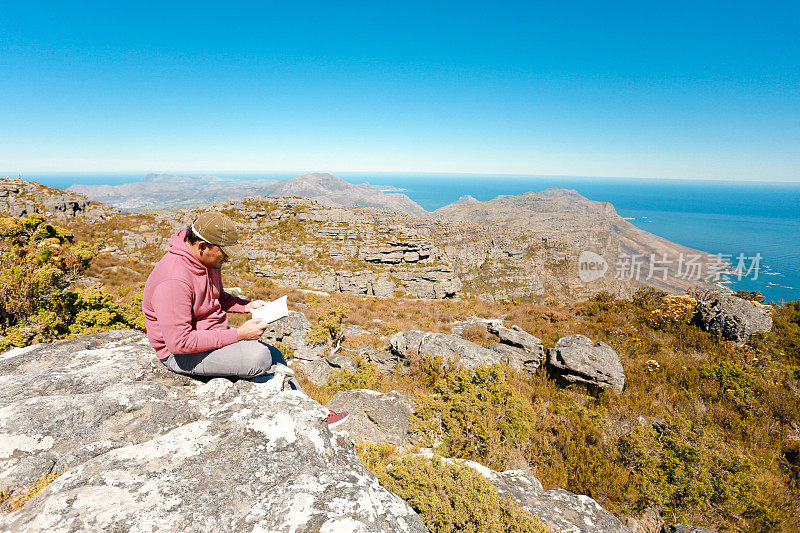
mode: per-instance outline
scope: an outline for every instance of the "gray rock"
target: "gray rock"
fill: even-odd
[[[54,189],[20,179],[0,179],[0,212],[9,214],[15,217],[22,217],[36,212],[43,213],[49,212],[57,216],[66,216],[73,217],[82,212],[89,203],[85,196]]]
[[[547,362],[549,370],[569,383],[579,383],[594,387],[609,388],[619,391],[623,391],[625,378],[624,371],[618,355],[609,345],[601,342],[595,343],[583,335],[570,335],[560,339],[554,348],[549,349]]]
[[[496,335],[500,338],[500,343],[493,344],[489,348],[503,354],[507,359],[507,364],[518,369],[524,369],[533,375],[540,366],[544,358],[544,348],[540,339],[526,332],[514,324],[510,329],[495,322],[491,322],[486,326],[489,332]]]
[[[678,524],[671,524],[669,525],[664,525],[661,530],[661,533],[715,533],[714,531],[703,527],[686,525]]]
[[[442,356],[447,364],[451,364],[457,361],[458,366],[464,368],[473,368],[485,364],[495,364],[500,362],[501,358],[500,354],[454,335],[411,330],[397,333],[390,338],[390,350],[398,357],[404,360],[412,353],[431,356]]]
[[[385,443],[393,443],[399,445],[410,444],[412,439],[409,433],[410,418],[417,405],[412,398],[393,391],[387,394],[365,389],[357,389],[337,393],[330,401],[327,406],[334,411],[349,411],[350,417],[339,427],[348,432],[351,437],[358,442]]]
[[[554,530],[573,533],[630,533],[629,529],[611,513],[601,507],[595,500],[588,496],[575,494],[563,489],[556,489],[545,492],[530,504],[519,502],[523,508],[539,517],[543,522]]]
[[[753,334],[758,331],[771,331],[773,324],[772,319],[764,308],[752,302],[730,295],[716,293],[698,301],[692,323],[713,334],[720,334],[725,338],[739,344],[746,343]]]
[[[348,439],[332,434],[323,420],[328,410],[298,391],[277,392],[267,384],[213,379],[205,384],[168,372],[156,359],[143,334],[131,331],[115,331],[0,354],[0,433],[0,480],[7,486],[17,486],[51,472],[65,472],[18,511],[0,517],[0,531],[137,531],[190,529],[198,531],[428,531],[418,516],[398,497],[378,484],[377,478],[362,465]]]
[[[300,370],[308,380],[318,386],[323,386],[327,384],[332,374],[340,370],[347,370],[353,372],[357,369],[357,363],[349,358],[338,354],[325,357],[321,357],[311,360],[304,360],[296,359],[292,367]]]
[[[391,282],[388,278],[380,277],[371,282],[371,295],[379,297],[391,298],[394,297],[396,288],[395,284]]]
[[[271,323],[264,331],[259,340],[271,344],[281,343],[297,350],[305,347],[307,342],[308,334],[311,324],[303,313],[290,311],[288,316]]]
[[[451,331],[453,335],[463,336],[466,330],[474,326],[479,326],[488,329],[489,324],[496,323],[502,326],[502,319],[486,319],[474,316],[471,316],[464,320],[454,322],[451,326]]]
[[[501,472],[495,472],[491,480],[497,489],[499,494],[507,496],[514,500],[521,506],[528,502],[533,502],[535,498],[541,495],[544,491],[542,484],[535,476],[524,470],[509,470]]]

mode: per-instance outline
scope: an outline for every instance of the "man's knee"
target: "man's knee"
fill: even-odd
[[[243,347],[243,353],[241,361],[243,373],[243,377],[252,377],[261,375],[267,372],[273,363],[272,355],[268,346],[256,341],[239,341],[242,343],[246,343]]]
[[[261,343],[269,349],[271,360],[273,365],[276,364],[281,364],[286,365],[285,359],[282,353],[279,349],[274,346],[265,343]]]

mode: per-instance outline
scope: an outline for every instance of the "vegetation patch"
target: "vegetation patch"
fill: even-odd
[[[33,483],[18,489],[0,492],[0,511],[6,512],[10,512],[21,509],[30,499],[40,492],[62,474],[46,474]]]
[[[508,498],[500,496],[488,480],[469,467],[445,463],[439,458],[429,459],[419,456],[400,456],[393,445],[362,445],[359,449],[359,456],[368,468],[376,473],[381,483],[404,499],[420,516],[427,526],[436,533],[466,532],[485,533],[516,532],[545,533],[551,531],[535,517],[519,507]]]
[[[0,349],[12,346],[25,346],[35,342],[45,342],[60,338],[112,329],[129,328],[145,329],[141,308],[141,294],[128,291],[123,295],[113,295],[99,286],[77,289],[73,286],[90,264],[95,252],[94,248],[85,242],[76,240],[70,231],[48,223],[43,215],[36,213],[22,218],[0,218],[0,322]]]

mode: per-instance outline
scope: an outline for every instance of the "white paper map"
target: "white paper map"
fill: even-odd
[[[283,296],[260,307],[251,310],[252,317],[259,319],[261,325],[267,324],[284,317],[289,316],[287,304],[287,296]]]

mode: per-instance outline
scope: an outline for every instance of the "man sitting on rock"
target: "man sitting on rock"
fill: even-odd
[[[232,296],[223,290],[221,278],[221,267],[231,259],[241,257],[243,253],[235,223],[229,217],[217,212],[206,212],[196,219],[189,228],[176,231],[171,237],[168,251],[156,265],[146,282],[142,302],[148,338],[159,359],[169,370],[180,374],[199,377],[226,377],[263,381],[276,372],[290,376],[289,385],[296,390],[302,390],[279,350],[258,340],[267,325],[254,318],[233,329],[228,324],[226,312],[246,313],[265,304],[262,300],[249,301]],[[327,421],[331,427],[343,422],[348,413],[335,413],[331,411]]]

